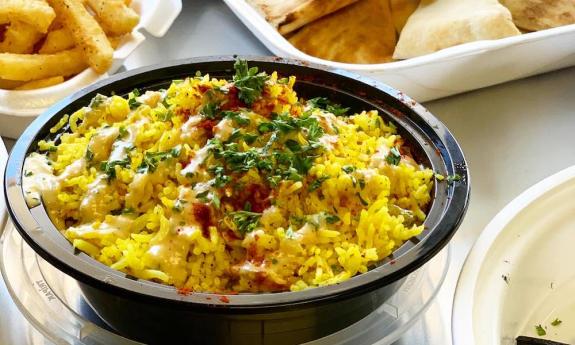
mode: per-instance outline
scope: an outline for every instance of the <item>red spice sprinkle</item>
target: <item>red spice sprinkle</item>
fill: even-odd
[[[210,209],[206,204],[200,203],[192,203],[192,209],[193,215],[196,221],[200,224],[202,229],[202,233],[205,238],[209,238],[210,234],[209,233],[209,227],[211,224],[211,213]]]
[[[177,291],[178,294],[186,296],[191,294],[194,291],[190,288],[185,288],[185,287],[183,288],[178,288]]]
[[[251,205],[251,211],[261,213],[271,205],[270,196],[271,192],[270,188],[264,185],[256,184],[249,184],[242,193],[236,200],[235,205],[237,209],[243,209],[246,203],[249,202]]]
[[[228,297],[226,296],[220,296],[219,299],[222,303],[229,303],[230,301]]]
[[[198,87],[199,91],[203,93],[204,93],[209,90],[211,89],[211,87],[207,85],[203,84],[200,84]]]
[[[396,263],[396,260],[391,260],[390,263],[390,265],[392,265]]]
[[[246,107],[246,104],[239,99],[238,94],[238,90],[235,86],[231,86],[228,90],[228,101],[223,104],[221,108],[223,110],[235,110],[241,107]]]
[[[191,114],[191,109],[183,108],[176,108],[175,112],[176,112],[177,115],[183,115],[187,119]]]
[[[211,300],[213,298],[209,297],[206,297],[207,300]]]
[[[214,134],[213,132],[213,128],[217,125],[217,121],[216,120],[212,120],[206,119],[202,121],[197,125],[198,128],[202,128],[206,130],[207,132],[207,136],[210,138],[212,138]]]

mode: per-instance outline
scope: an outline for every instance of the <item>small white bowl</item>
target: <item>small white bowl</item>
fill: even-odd
[[[182,10],[182,0],[134,0],[132,6],[141,16],[140,22],[133,32],[124,39],[114,53],[114,59],[112,67],[105,74],[99,75],[89,68],[61,84],[39,89],[18,91],[12,90],[0,90],[0,136],[12,138],[17,138],[21,133],[37,116],[54,103],[80,89],[114,73],[121,67],[124,61],[146,38],[139,30],[145,29],[150,34],[156,37],[162,37]]]

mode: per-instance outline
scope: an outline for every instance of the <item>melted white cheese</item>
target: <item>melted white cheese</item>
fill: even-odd
[[[188,174],[193,174],[198,171],[198,169],[207,157],[208,156],[210,147],[207,145],[195,152],[195,155],[187,166],[183,169],[182,169],[180,173],[184,176]]]
[[[106,160],[109,157],[112,146],[119,134],[119,129],[115,127],[109,127],[99,131],[96,135],[92,137],[88,145],[88,147],[93,154],[93,160],[98,162]]]
[[[230,137],[234,130],[233,124],[232,120],[226,118],[226,119],[221,120],[214,128],[214,137],[222,141],[226,141]]]
[[[339,137],[336,135],[328,135],[326,134],[319,138],[319,141],[325,149],[330,150],[334,148],[334,143],[335,145],[338,141]]]
[[[22,185],[26,202],[29,207],[33,207],[40,204],[42,195],[44,195],[45,201],[53,201],[56,197],[59,186],[59,181],[53,174],[53,169],[46,156],[34,152],[27,157],[24,163],[24,167]]]
[[[113,206],[106,202],[105,197],[108,193],[110,187],[107,180],[107,175],[103,174],[99,174],[97,178],[88,186],[88,189],[80,205],[80,212],[84,221],[87,221],[99,216],[104,217],[108,212],[112,210]]]
[[[156,108],[157,104],[163,97],[162,93],[158,91],[147,91],[142,95],[140,96],[136,99],[140,102],[148,105],[152,108]]]
[[[189,140],[192,141],[202,135],[204,132],[196,127],[204,118],[200,115],[195,115],[189,117],[187,121],[182,125],[181,130],[181,136],[182,140],[187,141]]]
[[[370,166],[376,168],[381,168],[385,166],[386,164],[386,158],[390,151],[390,147],[389,149],[386,145],[382,145],[378,147],[377,152],[373,154],[370,160]]]
[[[107,216],[105,222],[100,223],[96,228],[93,223],[88,223],[73,227],[68,228],[67,232],[71,234],[73,237],[95,239],[101,239],[105,236],[113,235],[119,238],[126,238],[129,236],[131,227],[134,221],[128,217],[124,216]]]
[[[68,179],[78,176],[84,171],[86,164],[85,159],[79,159],[67,166],[59,176],[55,176],[53,169],[49,162],[48,158],[44,155],[37,153],[32,153],[26,159],[24,163],[24,174],[22,184],[27,204],[30,208],[39,205],[41,198],[49,209],[57,202],[57,195],[61,188],[61,184]]]

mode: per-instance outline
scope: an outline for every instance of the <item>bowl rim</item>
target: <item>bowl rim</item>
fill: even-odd
[[[326,303],[363,294],[399,280],[427,262],[447,244],[461,223],[468,206],[470,191],[470,176],[462,150],[447,127],[422,106],[401,92],[380,82],[339,69],[328,68],[302,61],[277,57],[243,56],[213,56],[174,60],[121,73],[100,81],[65,98],[48,109],[32,123],[14,145],[7,164],[4,185],[4,195],[9,213],[18,231],[35,252],[62,271],[83,283],[117,295],[187,308],[192,307],[213,311],[221,310],[243,312],[263,309],[270,311],[283,307],[293,307],[299,305]],[[400,110],[386,103],[389,112],[397,112],[408,120],[412,117],[421,123],[413,124],[424,135],[433,135],[439,147],[433,148],[444,165],[444,171],[449,175],[458,174],[462,179],[453,183],[437,180],[435,185],[445,185],[445,197],[440,206],[434,201],[429,213],[435,212],[438,219],[434,227],[425,229],[426,236],[417,240],[409,250],[369,271],[337,284],[294,292],[225,294],[193,292],[188,294],[179,292],[172,286],[136,279],[127,279],[124,273],[113,269],[82,253],[74,253],[70,242],[64,238],[52,223],[42,205],[28,209],[22,189],[22,177],[24,160],[39,133],[49,121],[58,116],[69,106],[80,107],[79,102],[87,97],[91,98],[99,90],[155,72],[180,67],[189,67],[189,76],[196,70],[192,66],[200,64],[227,64],[230,70],[236,58],[244,59],[253,65],[270,65],[269,73],[276,66],[324,74],[339,79],[338,84],[348,81],[358,83],[383,96],[390,97],[401,104],[404,109]],[[138,87],[137,83],[130,87]]]

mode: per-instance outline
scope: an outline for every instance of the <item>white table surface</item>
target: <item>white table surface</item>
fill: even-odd
[[[452,241],[452,263],[446,281],[436,301],[422,320],[396,344],[451,344],[450,334],[452,301],[457,279],[465,258],[474,241],[488,222],[497,212],[522,191],[542,179],[575,163],[575,67],[443,99],[425,104],[429,110],[445,123],[459,141],[467,157],[471,173],[472,187],[471,202],[466,218]],[[161,39],[150,37],[124,64],[128,69],[176,58],[224,54],[269,55],[268,51],[242,24],[221,1],[210,0],[186,0],[182,13],[166,36]],[[4,285],[0,283],[0,344],[26,344],[22,332],[24,322],[7,295]]]

